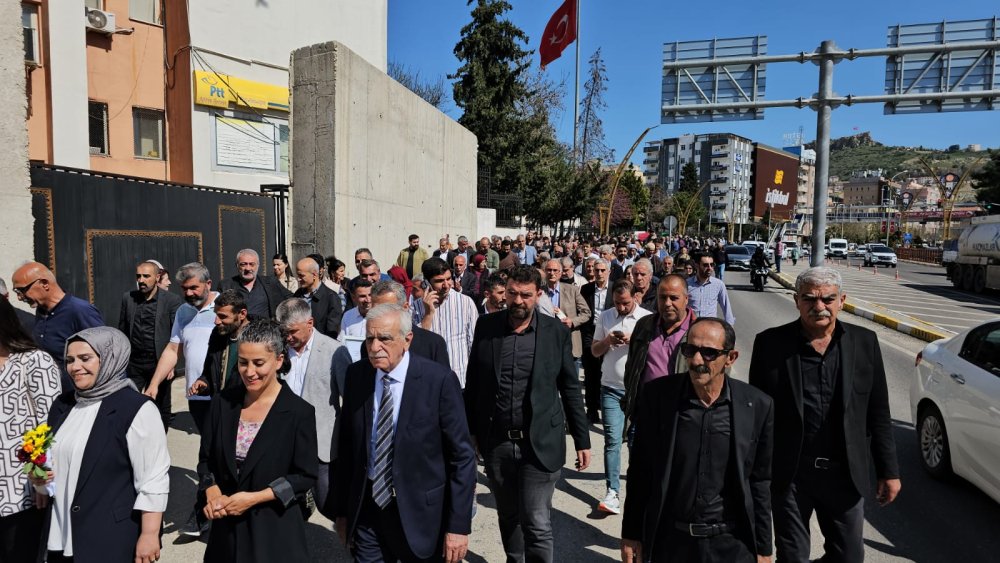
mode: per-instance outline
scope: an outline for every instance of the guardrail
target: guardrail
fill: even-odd
[[[931,264],[941,264],[943,251],[940,249],[916,248],[910,248],[900,247],[896,249],[897,258],[899,259]]]

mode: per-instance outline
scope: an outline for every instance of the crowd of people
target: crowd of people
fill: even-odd
[[[577,472],[591,466],[591,430],[603,433],[605,496],[594,500],[596,510],[622,515],[621,555],[624,562],[771,561],[810,561],[810,517],[816,513],[830,561],[863,560],[862,525],[870,459],[876,469],[878,501],[891,503],[900,489],[881,355],[875,333],[837,320],[846,295],[838,272],[822,267],[806,269],[794,284],[798,320],[756,335],[746,384],[728,375],[740,352],[724,274],[726,241],[688,237],[547,238],[530,232],[515,237],[443,238],[432,253],[413,234],[386,272],[366,247],[354,252],[355,277],[336,256],[272,257],[272,275],[262,275],[259,253],[245,248],[234,257],[237,274],[216,284],[205,264],[188,263],[171,275],[156,259],[136,264],[134,288],[124,292],[117,326],[108,326],[95,306],[63,291],[52,272],[41,263],[25,263],[10,278],[16,298],[36,310],[33,316],[13,306],[0,279],[0,391],[3,395],[0,561],[154,562],[160,559],[162,520],[171,488],[166,434],[174,419],[170,382],[182,372],[188,412],[201,438],[196,499],[181,534],[208,538],[204,561],[310,561],[304,523],[315,510],[335,522],[335,530],[357,562],[461,561],[467,553],[480,462],[497,510],[497,526],[507,562],[556,561],[551,513],[553,493],[567,459],[567,433]],[[24,475],[16,456],[23,434],[45,422],[55,434],[45,477]]]

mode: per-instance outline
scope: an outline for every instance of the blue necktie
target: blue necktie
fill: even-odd
[[[387,373],[382,379],[383,387],[382,395],[379,405],[379,415],[376,428],[376,444],[372,493],[373,499],[380,508],[385,508],[393,495],[392,481],[393,435],[393,403],[390,385],[391,379]]]

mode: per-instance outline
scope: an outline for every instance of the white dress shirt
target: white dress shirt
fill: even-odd
[[[74,406],[55,435],[50,458],[54,475],[55,493],[52,502],[52,510],[47,549],[51,551],[62,551],[64,556],[69,557],[73,555],[71,512],[84,453],[102,402]],[[139,409],[126,434],[127,447],[133,473],[133,481],[137,495],[132,509],[147,512],[164,512],[167,506],[170,483],[169,474],[170,462],[165,433],[160,415],[154,403],[149,400]]]
[[[288,373],[285,377],[285,381],[292,392],[301,397],[305,381],[307,368],[314,340],[315,328],[312,333],[302,352],[298,352],[291,346],[288,347],[288,353],[291,367]]]
[[[392,423],[394,436],[396,430],[409,361],[409,351],[403,353],[403,355],[398,365],[389,373],[393,407]],[[377,433],[377,425],[379,417],[379,409],[383,391],[383,379],[385,372],[380,369],[376,369],[376,376],[373,404],[373,413],[368,465],[368,477],[374,480],[374,474]]]

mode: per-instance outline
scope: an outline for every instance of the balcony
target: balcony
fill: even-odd
[[[643,164],[658,164],[659,160],[658,158],[648,158],[643,160]]]
[[[727,152],[713,152],[711,158],[714,159],[720,158],[724,158],[728,157],[729,153]]]
[[[710,191],[710,195],[713,196],[726,196],[729,194],[729,190],[718,190],[714,189]]]
[[[710,168],[711,171],[722,171],[728,169],[728,165],[717,164],[713,164]]]
[[[713,202],[711,205],[711,209],[714,210],[723,210],[728,208],[728,204],[724,202]]]
[[[729,178],[725,176],[720,176],[711,179],[711,183],[714,184],[720,183],[724,183],[728,182]]]

